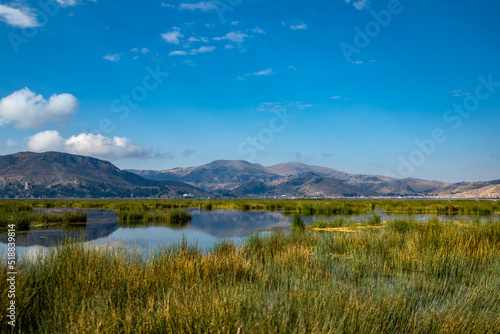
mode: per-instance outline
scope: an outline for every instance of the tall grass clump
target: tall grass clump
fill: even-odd
[[[405,233],[411,230],[413,230],[417,229],[418,225],[418,223],[414,221],[415,220],[411,217],[406,217],[408,218],[397,218],[391,219],[388,223],[388,229],[399,233]]]
[[[66,211],[59,213],[52,213],[36,212],[32,214],[33,219],[33,223],[45,224],[52,223],[83,223],[87,222],[87,213],[79,211]]]
[[[295,214],[294,216],[293,214],[291,225],[292,230],[304,230],[305,226],[304,227],[304,222],[301,216],[297,214]]]
[[[353,223],[347,219],[348,218],[342,216],[338,216],[333,219],[334,220],[322,218],[316,219],[313,222],[310,226],[312,228],[336,228],[352,226]]]
[[[150,211],[132,210],[120,211],[118,214],[118,218],[120,223],[134,224],[159,225],[171,226],[174,227],[179,226],[179,227],[187,225],[192,219],[191,214],[186,210],[182,210],[177,209],[168,211],[154,210]]]
[[[28,230],[32,226],[43,226],[51,224],[85,223],[87,220],[87,214],[84,212],[78,212],[68,211],[60,213],[46,213],[38,211],[34,211],[28,210],[30,211],[9,212],[11,213],[0,212],[0,228],[5,228],[11,224],[15,225],[17,230]]]
[[[374,214],[369,217],[369,218],[364,221],[365,224],[371,226],[379,226],[381,223],[381,217],[378,215]]]
[[[16,229],[21,231],[28,230],[33,221],[33,217],[31,213],[23,212],[19,213],[0,213],[0,229],[7,229],[8,225],[15,225]]]

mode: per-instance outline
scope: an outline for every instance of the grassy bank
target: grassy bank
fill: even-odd
[[[36,226],[46,226],[52,224],[86,223],[87,219],[87,215],[85,212],[71,211],[67,211],[59,213],[47,213],[29,210],[28,211],[14,212],[0,212],[0,229],[6,229],[8,225],[12,224],[16,225],[16,229],[21,230],[27,230],[31,227]]]
[[[199,208],[203,210],[229,209],[245,211],[260,211],[264,210],[271,211],[282,211],[286,214],[319,215],[335,215],[342,214],[347,215],[369,213],[376,209],[389,213],[424,214],[435,214],[488,215],[500,212],[500,201],[480,200],[456,200],[450,201],[440,200],[315,200],[297,199],[299,200],[0,200],[0,213],[4,210],[33,210],[33,208],[66,208],[119,210],[163,210],[193,208]]]
[[[18,330],[25,333],[235,333],[239,326],[249,333],[500,333],[500,225],[496,223],[447,224],[434,221],[424,224],[405,219],[391,222],[384,230],[364,230],[359,233],[318,233],[298,232],[250,238],[240,247],[222,241],[211,252],[203,253],[184,244],[156,253],[147,259],[119,248],[87,248],[78,244],[67,245],[52,251],[42,259],[20,261],[18,268]],[[0,272],[0,291],[7,290],[5,271]],[[1,298],[0,309],[6,309],[6,298]]]

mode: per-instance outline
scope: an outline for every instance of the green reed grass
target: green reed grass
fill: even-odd
[[[13,212],[0,212],[0,228],[7,228],[8,225],[14,224],[20,230],[27,230],[33,225],[42,226],[52,224],[86,223],[87,219],[87,215],[85,212],[75,211],[67,211],[59,213],[49,213],[37,211],[22,211],[13,213]]]
[[[248,333],[500,333],[500,223],[467,224],[443,223],[433,219],[428,223],[417,223],[409,219],[392,220],[386,230],[364,230],[358,233],[297,233],[250,237],[239,247],[225,239],[208,252],[203,252],[183,242],[176,246],[144,256],[116,246],[86,246],[74,243],[50,250],[46,256],[20,260],[16,301],[18,316],[16,331],[24,333],[235,333],[240,326]],[[0,273],[0,291],[7,291],[6,273],[3,269]],[[8,299],[1,297],[0,308],[6,310]],[[6,325],[0,331],[7,332]]]
[[[187,225],[191,220],[191,214],[186,210],[175,209],[175,210],[166,211],[156,210],[124,210],[118,212],[118,218],[119,222],[123,225],[124,223],[129,224],[161,225],[170,226],[177,227],[175,226],[181,227]]]
[[[31,210],[35,208],[67,208],[119,210],[161,210],[194,208],[217,209],[229,209],[245,211],[260,211],[264,210],[271,211],[282,211],[289,216],[298,213],[304,216],[319,215],[337,215],[342,214],[346,215],[370,213],[376,209],[389,213],[467,215],[489,215],[495,213],[500,213],[500,201],[484,200],[374,200],[370,199],[356,200],[322,200],[318,199],[274,200],[261,199],[251,200],[198,200],[194,199],[184,200],[163,200],[153,199],[151,200],[0,200],[0,212],[7,210]]]
[[[315,219],[311,225],[309,226],[312,228],[336,228],[352,226],[354,223],[350,220],[345,217],[341,216],[337,217],[336,216],[333,220],[324,218]]]
[[[373,214],[371,216],[364,221],[364,224],[371,226],[376,226],[381,225],[381,218],[379,215]]]
[[[292,218],[291,226],[292,230],[304,230],[305,226],[304,227],[304,222],[302,218],[299,214],[294,214]]]

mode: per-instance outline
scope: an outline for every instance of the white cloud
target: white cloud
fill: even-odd
[[[17,142],[10,139],[9,138],[6,142],[6,146],[11,148],[14,147],[18,146],[18,143]]]
[[[167,7],[172,8],[176,7],[174,5],[163,2],[162,1],[160,5],[163,7]]]
[[[145,55],[151,51],[147,48],[140,48],[142,49],[137,48],[133,48],[129,51],[134,52],[140,52]]]
[[[315,106],[312,104],[304,104],[300,102],[295,103],[295,105],[296,109],[300,109],[311,108]]]
[[[271,70],[273,69],[267,68],[269,69],[263,70],[252,74],[255,75],[259,76],[266,75],[270,75],[275,73]]]
[[[65,7],[76,6],[79,2],[80,1],[74,0],[56,0],[60,5],[61,7]]]
[[[118,54],[108,54],[110,55],[106,55],[101,58],[112,62],[116,62],[120,61],[120,55]]]
[[[28,140],[28,145],[29,149],[36,151],[60,151],[65,149],[65,141],[63,137],[57,131],[53,130],[49,130],[40,132],[32,136],[27,138]]]
[[[290,29],[295,30],[307,30],[307,26],[306,24],[302,22],[303,23],[291,25],[290,28]]]
[[[194,55],[200,53],[205,53],[212,52],[216,49],[215,48],[214,46],[201,46],[201,47],[197,49],[193,49],[191,50],[191,54]]]
[[[256,27],[251,30],[254,33],[263,34],[267,33],[259,27]]]
[[[358,10],[362,10],[368,8],[368,0],[361,0],[357,1],[353,1],[352,3],[354,7]],[[346,3],[351,3],[351,0],[346,0]]]
[[[229,49],[234,49],[234,46],[230,44],[226,44],[228,45],[225,45],[225,49],[231,50]]]
[[[171,51],[169,54],[169,56],[181,55],[185,55],[189,54],[185,51],[181,51],[181,50],[179,51]]]
[[[12,123],[17,127],[25,129],[28,128],[36,128],[46,123],[60,122],[63,118],[73,114],[78,108],[78,104],[77,100],[73,95],[69,94],[52,95],[47,102],[42,95],[37,95],[26,87],[0,100],[0,127]]]
[[[162,39],[164,40],[168,43],[179,44],[180,42],[180,38],[182,38],[185,36],[180,32],[180,28],[174,27],[172,31],[165,33],[161,34]]]
[[[200,40],[194,37],[190,37],[188,40],[188,42],[199,42]]]
[[[285,111],[285,110],[282,103],[280,102],[267,102],[265,103],[261,103],[258,108],[257,110],[259,111],[276,112],[281,112]]]
[[[467,96],[470,95],[470,92],[465,92],[460,89],[456,90],[454,90],[453,89],[452,94],[457,97],[463,96]]]
[[[195,11],[195,10],[208,11],[217,9],[217,8],[214,3],[210,2],[200,2],[196,3],[181,3],[179,6],[180,9],[190,10]]]
[[[339,99],[342,97],[337,95],[336,96],[332,96],[331,99]]]
[[[363,0],[355,2],[353,4],[356,9],[361,10],[368,8],[368,1],[366,0]]]
[[[239,21],[233,21],[232,20],[231,25],[236,26],[239,24]]]
[[[266,76],[271,75],[276,73],[270,68],[269,68],[267,69],[253,73],[246,74],[242,76],[238,77],[238,80],[242,81],[243,80],[250,76]]]
[[[0,4],[0,21],[3,21],[9,25],[15,27],[22,28],[35,27],[39,26],[35,16],[32,11],[29,7],[25,7],[15,8],[5,5]]]
[[[228,40],[237,43],[242,43],[246,37],[250,37],[240,31],[235,31],[237,32],[230,32],[225,35],[226,36],[220,37],[216,37],[213,39],[217,41],[222,40]]]
[[[63,138],[58,131],[50,130],[40,132],[32,136],[27,138],[27,142],[28,148],[34,151],[62,151],[73,154],[86,155],[108,159],[135,158],[149,158],[152,156],[151,149],[149,148],[134,144],[131,140],[125,137],[107,137],[100,134],[84,133],[68,138]]]
[[[260,104],[257,110],[260,111],[265,111],[274,113],[278,113],[283,112],[286,110],[294,110],[298,109],[301,110],[314,107],[314,105],[310,104],[304,104],[301,102],[289,102],[285,104],[281,102],[268,102]]]

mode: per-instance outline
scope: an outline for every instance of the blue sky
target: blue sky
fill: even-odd
[[[121,168],[162,169],[203,164],[219,159],[246,160],[264,165],[295,161],[335,168],[346,172],[453,181],[500,179],[500,64],[500,26],[497,19],[500,8],[498,1],[391,1],[362,0],[264,1],[248,0],[164,1],[48,0],[0,2],[0,153],[55,150],[98,157],[111,161]]]

